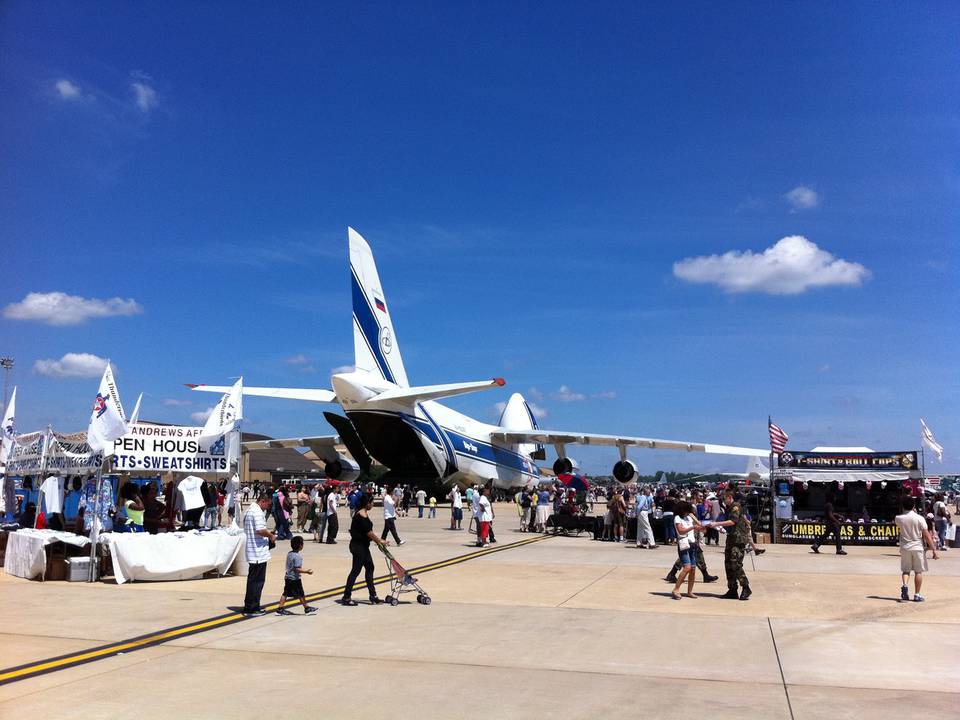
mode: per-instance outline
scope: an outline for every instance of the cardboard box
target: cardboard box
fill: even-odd
[[[771,535],[768,533],[757,533],[757,544],[761,545],[771,544]]]

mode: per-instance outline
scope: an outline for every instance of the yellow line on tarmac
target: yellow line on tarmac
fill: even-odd
[[[40,675],[103,659],[127,652],[131,652],[228,625],[252,619],[239,612],[232,612],[189,624],[175,627],[89,649],[0,670],[0,685],[20,681]],[[519,547],[543,540],[550,535],[537,535],[529,538],[500,546],[486,548],[407,570],[411,574],[420,574],[445,568],[495,553]],[[333,588],[307,595],[307,601],[325,599],[343,594],[345,586]],[[373,583],[380,584],[390,581],[390,574],[376,577]],[[280,606],[278,601],[263,607],[270,612]],[[355,587],[363,586],[359,581]]]

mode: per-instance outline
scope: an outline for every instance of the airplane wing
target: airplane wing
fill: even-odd
[[[505,385],[505,381],[501,378],[494,378],[494,380],[426,386],[400,387],[385,391],[367,401],[366,405],[374,405],[381,402],[409,402],[413,403],[474,392]]]
[[[652,449],[677,450],[752,457],[769,453],[769,450],[702,443],[634,437],[563,432],[533,429],[534,430],[511,430],[491,433],[492,439],[511,444],[528,443],[533,442],[557,445],[573,444],[623,447],[634,446]]]
[[[327,436],[246,441],[242,443],[243,447],[248,450],[307,447],[314,451],[318,457],[331,461],[338,459],[338,455],[334,447],[342,442],[339,436]]]
[[[242,391],[244,396],[258,396],[320,402],[337,402],[336,394],[332,391],[322,389],[300,388],[276,388],[254,387],[245,386]],[[192,390],[205,392],[224,393],[231,391],[231,386],[217,386],[202,384],[185,384]]]

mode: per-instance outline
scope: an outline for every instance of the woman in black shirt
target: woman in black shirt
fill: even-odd
[[[362,568],[365,572],[365,579],[371,604],[378,604],[382,602],[377,596],[374,584],[374,564],[370,551],[370,541],[375,542],[379,545],[384,546],[390,544],[376,535],[373,531],[373,524],[368,514],[373,505],[373,496],[365,492],[361,497],[351,523],[349,548],[353,559],[352,566],[346,582],[344,594],[341,603],[348,606],[356,606],[357,602],[352,599],[352,590]]]

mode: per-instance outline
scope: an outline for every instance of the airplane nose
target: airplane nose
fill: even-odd
[[[361,403],[375,396],[377,394],[365,386],[356,381],[356,379],[346,374],[339,374],[331,376],[331,383],[339,401],[343,405],[345,409],[352,404]]]

